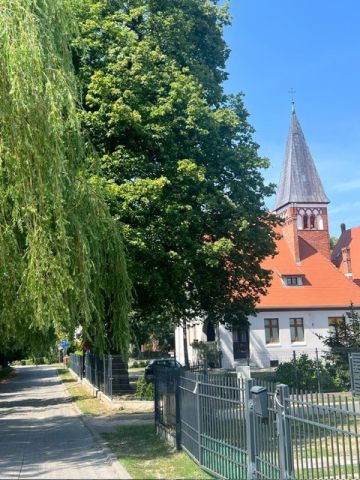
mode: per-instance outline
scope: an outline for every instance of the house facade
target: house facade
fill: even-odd
[[[187,327],[187,341],[190,363],[198,361],[198,349],[192,347],[196,341],[208,344],[209,348],[220,349],[222,356],[222,367],[230,369],[245,363],[258,368],[267,368],[292,359],[294,354],[307,353],[311,358],[324,352],[322,337],[328,336],[329,331],[344,317],[351,304],[360,311],[360,227],[348,230],[342,225],[342,234],[332,254],[330,250],[330,243],[327,206],[329,202],[293,106],[285,156],[275,204],[274,212],[284,221],[279,230],[280,238],[277,242],[277,255],[273,258],[267,258],[262,266],[272,272],[272,282],[267,294],[261,298],[256,307],[256,315],[249,318],[249,328],[229,330],[221,325],[216,329],[200,321]],[[175,336],[177,359],[184,364],[183,329],[177,329]]]

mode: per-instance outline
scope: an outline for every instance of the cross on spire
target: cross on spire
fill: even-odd
[[[295,105],[294,96],[296,93],[296,91],[292,88],[287,92],[291,95],[292,105],[292,113],[295,113]]]
[[[292,103],[294,103],[294,96],[296,93],[296,92],[292,87],[288,92],[291,96]]]

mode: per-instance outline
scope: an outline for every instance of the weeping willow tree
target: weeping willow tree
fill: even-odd
[[[126,354],[128,345],[128,312],[130,300],[130,290],[120,232],[108,211],[101,192],[84,173],[86,145],[82,138],[77,112],[78,103],[69,45],[74,25],[64,0],[0,0],[0,350],[28,345],[37,348],[54,340],[54,333],[72,335],[75,329],[81,324],[84,338],[99,351],[112,350]]]

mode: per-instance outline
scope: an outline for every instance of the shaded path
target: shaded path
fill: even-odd
[[[74,408],[65,388],[58,378],[56,368],[44,366],[38,367],[21,367],[17,369],[17,376],[8,383],[0,385],[0,479],[16,478],[77,479],[112,479],[119,478],[116,472],[107,462],[102,449],[82,422],[79,415]]]

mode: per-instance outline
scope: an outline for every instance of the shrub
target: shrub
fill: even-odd
[[[139,367],[142,368],[146,367],[146,365],[150,362],[146,361],[140,361],[139,363]]]
[[[140,377],[137,381],[136,386],[136,391],[135,395],[137,399],[142,400],[154,400],[154,385],[151,383],[146,383],[144,377]]]
[[[139,365],[137,361],[134,361],[132,365],[132,368],[138,368],[139,366]]]
[[[335,377],[333,377],[324,364],[315,360],[310,359],[307,354],[302,354],[294,361],[282,363],[277,368],[275,374],[275,382],[283,383],[291,387],[312,392],[318,391],[318,381],[320,381],[320,386],[322,391],[330,391],[339,390],[340,385],[336,384]]]

